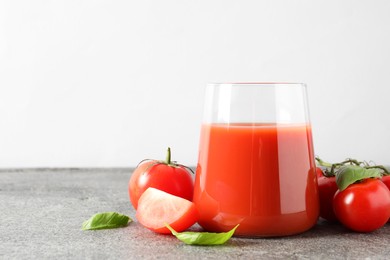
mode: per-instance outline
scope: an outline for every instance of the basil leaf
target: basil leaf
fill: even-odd
[[[82,230],[91,230],[106,229],[122,227],[127,226],[128,223],[132,221],[133,220],[129,217],[116,212],[106,212],[104,213],[99,213],[94,215],[89,219],[82,224]]]
[[[354,165],[349,165],[347,166],[343,166],[337,171],[336,176],[336,182],[339,189],[341,191],[345,189],[350,185],[358,181],[369,178],[380,178],[381,176],[381,170],[379,169],[374,168],[368,169],[358,166]]]
[[[219,245],[223,244],[231,238],[239,224],[237,225],[231,230],[227,232],[218,233],[200,232],[177,232],[171,227],[167,224],[166,225],[166,226],[172,233],[174,235],[180,240],[185,243],[191,245]]]

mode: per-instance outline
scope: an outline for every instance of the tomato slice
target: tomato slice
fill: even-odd
[[[165,225],[168,224],[174,229],[179,232],[183,231],[187,229],[197,222],[198,218],[198,213],[194,203],[180,197],[172,195],[163,191],[153,188],[148,188],[142,195],[139,200],[136,215],[136,217],[142,225],[151,230],[158,233],[169,234],[171,233]]]

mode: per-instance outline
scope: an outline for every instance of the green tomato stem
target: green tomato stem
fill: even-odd
[[[330,171],[329,175],[334,176],[335,174],[335,169],[348,164],[353,165],[360,166],[360,168],[362,163],[363,165],[363,162],[360,162],[354,159],[346,159],[345,161],[338,163],[331,164]]]
[[[316,157],[316,162],[317,160],[318,165],[323,166],[327,168],[324,172],[324,175],[327,177],[335,176],[337,170],[341,167],[347,165],[353,165],[358,166],[362,168],[369,169],[380,169],[383,171],[382,175],[390,175],[390,168],[388,168],[382,165],[372,165],[372,166],[368,163],[364,161],[360,161],[353,159],[349,158],[339,163],[329,163],[322,160],[318,157]]]
[[[168,165],[172,164],[171,163],[171,151],[169,146],[167,149],[166,161],[164,162]]]
[[[368,166],[364,167],[367,169],[371,169],[374,168],[375,170],[375,168],[383,170],[384,174],[385,175],[389,175],[390,173],[388,169],[382,165],[376,165],[374,166]]]
[[[332,164],[324,161],[318,157],[315,158],[315,159],[318,163],[320,166],[328,167],[332,167]]]

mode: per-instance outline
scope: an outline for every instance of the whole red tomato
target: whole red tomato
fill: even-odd
[[[170,148],[168,148],[166,161],[150,160],[145,161],[139,164],[132,174],[129,182],[128,189],[130,200],[134,208],[137,209],[138,205],[138,201],[144,191],[150,187],[158,189],[179,197],[192,201],[194,185],[193,183],[193,179],[187,167],[171,162],[171,155]]]
[[[390,191],[390,175],[386,175],[382,177],[382,180],[383,182],[388,188]],[[388,221],[390,224],[390,217]]]
[[[324,174],[322,168],[318,166],[316,166],[317,179],[318,178],[324,176]]]
[[[333,207],[333,200],[334,196],[338,189],[334,176],[330,177],[322,176],[318,178],[318,188],[319,192],[320,210],[320,217],[321,217],[329,221],[333,222],[337,221],[337,218],[334,212]]]
[[[338,190],[335,195],[333,203],[334,211],[339,221],[347,227],[352,230],[360,232],[370,232],[380,228],[387,222],[390,216],[390,191],[383,182],[378,179],[371,178],[365,179],[357,183],[352,184],[342,191]]]
[[[382,181],[388,188],[390,191],[390,175],[386,175],[382,177]]]

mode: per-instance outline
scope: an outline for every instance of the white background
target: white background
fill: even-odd
[[[174,160],[190,165],[196,165],[204,89],[207,82],[272,81],[305,82],[308,86],[309,101],[314,135],[315,153],[329,162],[351,157],[390,165],[390,1],[353,0],[347,1],[270,1],[188,1],[184,0],[144,1],[79,1],[0,1],[0,167],[87,167],[134,166],[144,158],[164,159],[166,147],[171,145]]]

